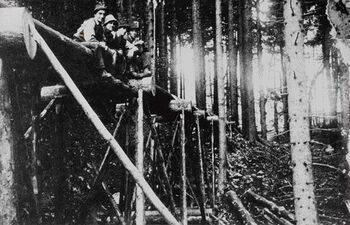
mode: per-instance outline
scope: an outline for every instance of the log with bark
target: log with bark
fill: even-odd
[[[270,211],[269,209],[265,208],[264,207],[264,212],[268,218],[269,218],[276,223],[282,225],[293,225],[292,223],[287,220],[283,218],[280,218]]]
[[[131,94],[129,88],[136,89],[141,85],[146,89],[145,100],[150,102],[149,106],[152,113],[164,115],[167,120],[175,119],[176,113],[169,110],[169,102],[177,98],[158,86],[156,90],[157,95],[153,96],[149,87],[151,78],[146,78],[141,80],[132,80],[128,81],[128,86],[123,84],[119,85],[110,85],[99,82],[98,74],[92,63],[94,59],[93,53],[90,49],[55,30],[37,20],[34,19],[35,28],[47,43],[63,66],[80,89],[82,89],[83,93],[94,97],[98,93],[100,95],[107,96],[115,100],[124,101],[125,97]],[[0,20],[0,56],[6,57],[7,61],[14,59],[25,66],[29,62],[42,69],[41,83],[45,85],[47,93],[46,98],[56,94],[61,94],[60,90],[66,93],[60,86],[54,87],[52,86],[63,83],[55,73],[47,59],[39,48],[32,63],[26,50],[24,37],[25,29],[28,25],[23,23],[23,21],[31,21],[24,18],[29,14],[22,8],[0,8],[0,16],[9,20]],[[0,7],[5,7],[7,6],[0,1]]]
[[[246,193],[248,197],[248,199],[252,200],[271,210],[271,211],[277,215],[285,218],[291,221],[295,221],[295,216],[287,210],[283,206],[279,206],[273,202],[255,193],[251,190],[248,190]]]
[[[239,214],[242,219],[244,224],[251,225],[257,225],[257,224],[247,209],[246,209],[241,201],[235,192],[231,190],[232,191],[228,191],[225,195],[230,205],[234,210],[239,212]]]

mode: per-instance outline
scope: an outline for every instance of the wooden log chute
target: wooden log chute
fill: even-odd
[[[34,19],[34,25],[40,34],[48,44],[64,67],[71,76],[73,80],[86,96],[96,96],[97,92],[101,97],[107,96],[117,102],[125,102],[125,96],[129,97],[134,94],[139,85],[144,85],[145,95],[145,101],[147,101],[151,112],[163,116],[165,120],[171,120],[175,118],[176,113],[169,109],[169,102],[177,98],[160,87],[156,87],[156,95],[152,94],[149,81],[151,78],[144,79],[140,84],[140,81],[130,80],[127,85],[117,85],[113,86],[104,84],[98,81],[96,76],[96,72],[92,66],[93,55],[91,50],[37,20]],[[3,18],[9,18],[9,20],[0,20],[0,55],[7,58],[18,57],[23,58],[23,64],[31,59],[27,55],[24,37],[25,29],[30,25],[26,24],[21,24],[25,21],[32,21],[28,19],[23,19],[30,14],[23,8],[0,8],[0,16]],[[69,93],[57,76],[43,76],[41,79],[44,86],[42,90],[42,97],[46,100],[61,96],[65,96]],[[40,48],[33,63],[38,63],[45,71],[41,74],[54,73],[48,61],[44,56]],[[5,6],[0,4],[0,7]]]
[[[74,98],[82,108],[86,115],[95,127],[100,134],[110,145],[113,150],[120,160],[123,165],[130,173],[134,179],[136,183],[140,186],[145,194],[148,198],[153,204],[156,209],[161,213],[169,224],[179,224],[175,218],[168,210],[165,206],[159,199],[146,181],[143,176],[133,164],[118,143],[103,124],[86,100],[68,73],[55,55],[41,35],[37,32],[35,28],[32,28],[32,32],[33,37],[40,47],[42,51],[46,56],[52,66],[57,73],[70,91]],[[0,15],[4,11],[6,12],[8,9],[5,10],[1,10]],[[21,35],[21,32],[18,32],[19,36]],[[0,34],[2,31],[0,29]]]

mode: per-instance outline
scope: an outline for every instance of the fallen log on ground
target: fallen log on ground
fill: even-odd
[[[163,218],[158,211],[145,211],[145,216],[147,221],[150,222],[160,222],[165,220]],[[188,215],[188,221],[201,221],[201,212],[199,208],[189,208],[187,209]],[[175,210],[175,214],[179,216],[181,212],[179,208],[176,208]],[[208,215],[212,214],[212,209],[208,208],[207,207],[206,212]]]
[[[287,210],[283,206],[279,206],[273,202],[255,193],[251,190],[249,190],[245,193],[247,194],[249,198],[247,199],[251,199],[256,202],[269,209],[274,213],[287,219],[293,221],[295,221],[295,216]]]
[[[225,195],[226,196],[228,200],[230,205],[234,210],[239,212],[240,216],[242,219],[244,224],[251,225],[257,225],[257,224],[249,212],[244,206],[239,198],[235,192],[231,190],[232,191],[228,191]]]
[[[276,223],[282,225],[293,225],[292,223],[287,220],[283,218],[280,218],[270,211],[269,209],[265,208],[263,209],[264,213]]]

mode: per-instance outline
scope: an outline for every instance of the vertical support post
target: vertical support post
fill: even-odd
[[[211,126],[211,156],[212,174],[212,206],[214,209],[215,205],[215,195],[216,197],[215,190],[215,160],[214,143],[214,122],[213,117],[210,122]]]
[[[63,160],[64,152],[64,147],[63,143],[64,139],[63,134],[63,127],[62,108],[63,106],[60,100],[56,102],[55,109],[56,116],[55,133],[56,138],[55,143],[55,158],[54,162],[55,178],[56,185],[55,186],[55,202],[54,200],[55,208],[55,219],[56,224],[64,224],[64,212],[63,214],[64,206],[64,199],[62,190],[64,181],[64,170],[63,172],[64,164],[63,166],[64,158]]]
[[[162,151],[163,151],[160,139],[155,125],[153,120],[151,121],[149,121],[151,129],[151,131],[153,134],[154,138],[157,142],[157,144],[156,151],[158,155],[160,160],[159,164],[161,164],[161,171],[163,175],[165,180],[164,184],[166,188],[166,190],[169,196],[170,205],[170,209],[173,214],[177,213],[176,212],[175,207],[175,203],[173,195],[172,187],[170,181],[167,171],[167,168],[165,164],[165,160]]]
[[[201,196],[200,201],[200,205],[199,205],[201,213],[202,219],[202,223],[205,224],[206,222],[205,199],[205,190],[204,173],[203,158],[202,149],[201,136],[199,120],[199,115],[197,114],[195,115],[196,121],[197,133],[198,149],[198,153],[200,172],[200,192]]]
[[[33,195],[35,204],[36,219],[38,224],[41,224],[40,209],[38,198],[39,192],[38,188],[37,171],[37,153],[38,147],[37,143],[38,137],[38,122],[39,114],[38,110],[39,96],[39,92],[38,94],[39,87],[38,83],[36,79],[34,79],[34,85],[32,85],[32,100],[31,113],[32,119],[31,123],[32,131],[32,140],[31,161],[31,179],[33,191]]]
[[[187,217],[187,202],[186,195],[187,197],[186,184],[186,161],[185,142],[185,110],[186,109],[182,108],[180,117],[181,123],[181,171],[182,191],[182,195],[181,193],[182,201],[182,208],[181,206],[182,215],[181,222],[182,220],[182,225],[186,225],[188,224]]]
[[[13,136],[11,126],[11,113],[12,109],[11,104],[8,83],[8,76],[4,70],[3,62],[0,57],[0,150],[0,167],[1,165],[0,174],[0,221],[4,224],[16,224],[17,218],[16,203],[15,192],[14,169],[14,153]]]
[[[137,168],[141,174],[143,174],[144,166],[144,145],[143,124],[143,117],[144,113],[143,106],[143,89],[139,87],[138,91],[137,108],[137,148],[135,156],[135,163]],[[145,223],[145,199],[144,194],[142,190],[137,183],[136,188],[136,220],[135,218],[136,225],[144,225]]]
[[[130,211],[132,199],[133,186],[131,184],[129,173],[129,171],[125,170],[124,189],[124,197],[123,201],[124,207],[124,215],[125,221],[128,225],[130,222]],[[130,121],[130,116],[128,116],[125,129],[126,129],[125,136],[125,153],[128,154],[129,154],[130,150],[130,136],[129,136],[131,132],[130,133],[131,128]]]

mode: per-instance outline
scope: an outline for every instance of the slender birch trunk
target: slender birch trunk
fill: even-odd
[[[314,192],[314,184],[312,164],[312,157],[310,149],[310,134],[308,116],[308,108],[307,83],[305,71],[304,56],[304,40],[302,18],[301,1],[288,0],[284,4],[285,32],[284,34],[286,43],[287,61],[287,68],[288,72],[287,79],[289,93],[289,97],[288,101],[289,105],[290,130],[291,153],[293,172],[293,184],[295,212],[297,225],[309,225],[318,224],[318,220],[315,195]]]
[[[224,189],[226,181],[226,121],[226,116],[225,107],[226,109],[225,100],[225,75],[223,72],[223,56],[221,43],[222,41],[222,24],[221,26],[222,18],[221,20],[222,11],[221,7],[222,1],[220,0],[216,0],[216,48],[217,66],[216,68],[218,77],[217,81],[219,114],[219,164],[218,187],[218,193],[219,195],[223,194]]]

